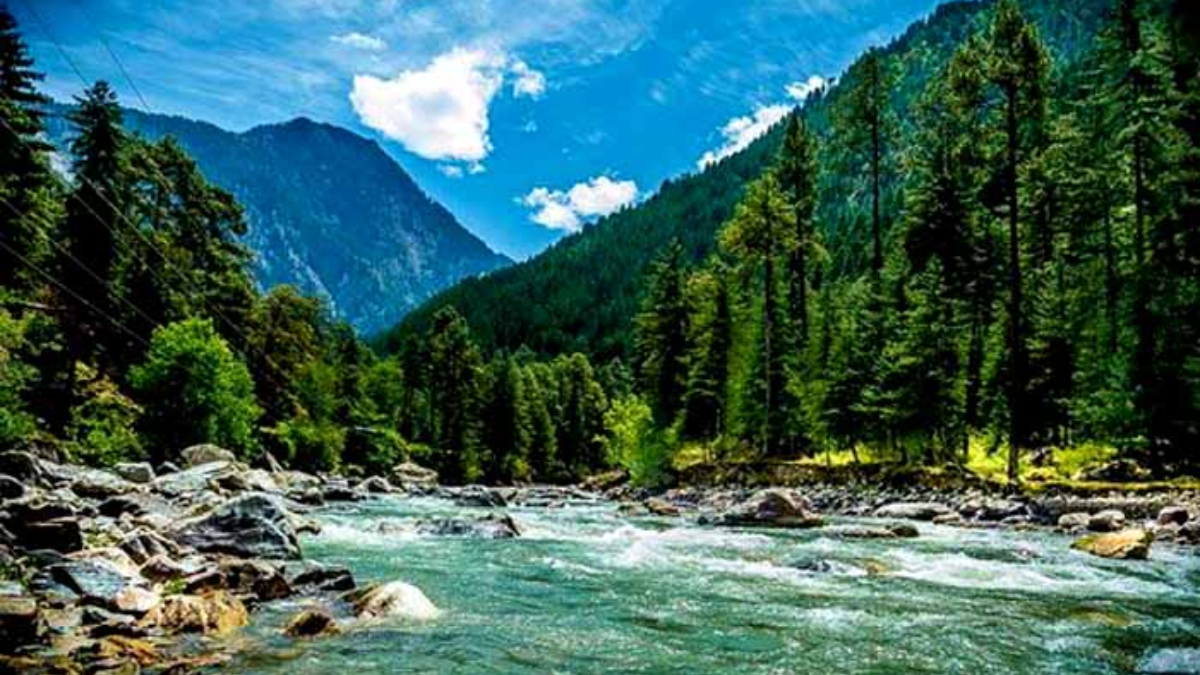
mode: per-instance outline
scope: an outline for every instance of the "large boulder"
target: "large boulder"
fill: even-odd
[[[412,462],[405,462],[393,467],[391,484],[401,487],[422,486],[432,486],[437,484],[438,476],[436,471],[421,466]]]
[[[127,534],[117,545],[123,551],[136,563],[141,565],[153,558],[160,556],[170,558],[180,554],[180,547],[173,541],[153,530],[145,528],[138,528]]]
[[[209,635],[224,635],[248,624],[248,613],[244,604],[233,594],[220,590],[200,594],[174,595],[166,597],[143,617],[141,625],[146,628],[156,628],[170,634],[187,633],[197,633]]]
[[[643,502],[645,509],[650,513],[657,516],[668,517],[680,516],[680,508],[671,502],[659,497],[652,497]]]
[[[276,499],[260,494],[252,494],[225,502],[208,514],[181,524],[173,533],[175,541],[203,552],[221,553],[247,558],[296,559],[301,555],[297,534],[288,513]]]
[[[1145,530],[1135,528],[1114,532],[1102,533],[1085,536],[1075,541],[1071,547],[1100,557],[1120,559],[1143,560],[1148,558],[1154,538],[1153,534]]]
[[[1121,530],[1125,527],[1126,517],[1122,511],[1114,509],[1107,509],[1091,515],[1088,521],[1087,529],[1094,532],[1115,532]]]
[[[913,526],[906,524],[898,524],[887,527],[863,526],[847,526],[826,528],[821,533],[826,536],[843,539],[881,539],[914,538],[919,536],[919,531]]]
[[[46,570],[51,578],[77,594],[85,602],[125,613],[142,614],[157,602],[157,597],[145,587],[137,572],[125,569],[118,563],[102,557],[95,557],[81,560],[73,560],[53,565]]]
[[[241,469],[233,462],[210,462],[181,471],[166,473],[161,475],[153,481],[151,485],[153,489],[170,497],[179,497],[192,495],[215,487],[223,482],[234,480],[241,473]]]
[[[453,499],[457,505],[467,507],[502,508],[508,505],[507,499],[501,491],[477,485],[471,485],[463,488],[453,495]]]
[[[493,515],[473,519],[461,518],[437,518],[418,522],[416,529],[418,534],[429,536],[468,537],[487,539],[507,539],[521,536],[521,527],[509,514]]]
[[[802,528],[817,527],[824,524],[824,519],[818,514],[809,510],[805,500],[793,491],[781,489],[765,489],[757,492],[747,499],[726,510],[717,520],[717,524],[729,526],[760,526]]]
[[[344,566],[329,566],[311,561],[301,561],[287,564],[284,569],[284,574],[289,584],[295,592],[305,594],[352,590],[356,587],[356,583],[351,572]]]
[[[283,630],[284,635],[295,638],[309,638],[336,634],[340,632],[339,626],[333,616],[327,610],[316,608],[305,610],[295,616],[288,622]]]
[[[152,482],[155,477],[155,472],[149,463],[145,462],[138,462],[136,463],[118,463],[113,467],[113,471],[123,479],[132,483],[141,484],[146,484]]]
[[[1058,518],[1057,523],[1058,528],[1069,532],[1078,531],[1086,529],[1091,518],[1090,514],[1082,512],[1073,512],[1063,514]]]
[[[218,569],[224,576],[227,588],[241,596],[261,601],[267,601],[285,598],[292,594],[292,589],[279,567],[262,561],[233,558],[225,558],[219,564]]]
[[[1176,525],[1182,526],[1190,520],[1190,513],[1186,507],[1177,505],[1170,505],[1162,508],[1157,515],[1156,522],[1159,526]]]
[[[0,653],[11,653],[22,647],[30,645],[38,641],[43,631],[44,626],[40,613],[40,609],[35,598],[22,595],[0,595]]]
[[[195,467],[205,464],[217,462],[236,462],[237,458],[233,452],[212,444],[198,444],[184,449],[180,455],[184,462],[186,467]]]
[[[436,618],[442,613],[418,587],[399,581],[394,581],[386,583],[370,585],[344,596],[354,608],[355,616],[361,619],[401,618],[422,621]]]
[[[943,504],[935,502],[897,502],[882,506],[874,511],[873,515],[878,518],[889,518],[931,521],[938,516],[952,513],[952,509]]]

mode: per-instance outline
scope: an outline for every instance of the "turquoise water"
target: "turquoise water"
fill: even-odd
[[[421,537],[408,532],[417,516],[485,514],[437,500],[384,498],[323,512],[324,532],[303,542],[308,558],[348,565],[360,581],[401,579],[420,587],[445,613],[428,623],[396,621],[298,645],[273,635],[294,605],[283,605],[256,616],[256,655],[239,658],[226,672],[308,675],[392,673],[699,673],[1024,674],[1080,674],[1200,671],[1200,559],[1180,549],[1157,547],[1150,562],[1103,561],[1068,549],[1070,539],[1052,534],[952,529],[921,524],[922,536],[917,540],[845,541],[824,537],[819,530],[795,532],[700,527],[683,519],[625,518],[611,505],[588,505],[557,509],[510,509],[526,530],[525,538],[493,541]]]

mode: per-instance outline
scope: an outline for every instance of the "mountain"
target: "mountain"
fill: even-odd
[[[126,110],[126,127],[152,139],[173,135],[194,158],[208,179],[233,193],[244,206],[249,226],[245,242],[255,253],[255,278],[263,288],[289,283],[328,299],[336,315],[352,323],[360,332],[368,333],[390,326],[436,292],[456,282],[509,264],[511,260],[494,252],[461,225],[447,209],[429,197],[377,143],[339,127],[302,118],[283,123],[255,127],[243,133],[233,133],[202,121]],[[61,147],[71,132],[68,124],[54,114],[49,132]]]
[[[468,279],[441,293],[413,312],[381,339],[383,348],[393,350],[409,337],[424,332],[437,309],[451,304],[462,314],[483,348],[515,350],[522,346],[547,354],[580,351],[601,359],[626,355],[644,272],[657,253],[672,240],[680,240],[691,262],[701,260],[712,252],[718,230],[730,216],[746,185],[774,161],[784,127],[782,122],[742,151],[700,172],[666,181],[655,195],[638,206],[608,216],[532,258],[484,277]],[[926,83],[940,70],[958,45],[981,26],[991,2],[972,0],[946,3],[881,49],[884,57],[897,72],[894,105],[904,134]],[[835,165],[846,160],[834,143],[823,142],[818,221],[829,262],[829,274],[856,274],[866,268],[868,219],[856,196],[862,166]],[[1035,21],[1060,64],[1088,44],[1098,28],[1107,3],[1101,0],[1030,0],[1022,4],[1028,16]],[[856,68],[852,64],[842,81],[809,98],[798,112],[824,142],[830,139],[830,120]],[[888,185],[883,200],[893,223],[899,210],[898,185]]]

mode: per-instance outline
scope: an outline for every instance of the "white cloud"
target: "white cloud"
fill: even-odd
[[[529,67],[524,61],[517,60],[512,63],[510,71],[514,79],[512,85],[512,94],[517,97],[526,96],[537,99],[544,93],[546,86],[546,80],[544,74]]]
[[[455,164],[437,164],[437,169],[444,175],[451,178],[462,178],[464,175],[464,171],[461,165]]]
[[[355,75],[350,99],[354,108],[364,124],[403,144],[406,149],[427,159],[479,162],[491,152],[488,111],[491,101],[503,83],[504,57],[486,51],[457,48],[437,57],[423,70],[405,70],[389,81],[369,75]]]
[[[785,89],[789,97],[798,102],[805,100],[808,96],[826,85],[826,80],[822,77],[818,75],[812,75],[807,80],[794,82],[786,86]]]
[[[533,221],[546,227],[569,232],[578,232],[586,218],[608,215],[631,203],[637,198],[638,190],[635,182],[631,180],[624,181],[614,180],[608,176],[602,175],[577,184],[565,191],[536,187],[518,201],[522,204],[537,211],[530,216]]]
[[[706,167],[742,150],[788,114],[791,108],[788,104],[774,104],[776,105],[761,106],[756,109],[752,116],[739,116],[728,121],[720,130],[724,141],[720,147],[705,152],[697,163],[697,167],[702,170]]]
[[[350,32],[345,34],[332,36],[331,41],[341,45],[369,51],[384,51],[387,47],[387,43],[383,40],[377,37],[357,32]]]

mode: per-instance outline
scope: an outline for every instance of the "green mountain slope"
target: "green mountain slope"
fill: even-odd
[[[409,336],[424,332],[436,310],[450,304],[459,310],[484,348],[516,349],[523,345],[546,354],[581,351],[602,359],[625,355],[629,342],[631,318],[637,306],[644,271],[657,252],[677,238],[691,260],[700,260],[711,252],[718,229],[731,214],[746,184],[773,161],[781,137],[782,123],[739,153],[701,172],[665,182],[656,195],[638,206],[609,216],[527,261],[480,278],[468,279],[441,293],[415,311],[381,339],[384,349],[394,349]],[[990,2],[948,2],[882,49],[899,74],[894,103],[903,129],[926,82],[943,65],[958,44],[979,25]],[[868,215],[858,205],[858,173],[832,144],[823,143],[819,225],[829,254],[831,274],[851,274],[863,269],[867,260]],[[1060,61],[1067,60],[1093,37],[1107,4],[1101,0],[1030,0],[1025,7]],[[832,85],[823,95],[810,98],[800,112],[821,137],[828,136],[830,116],[846,88],[843,82]],[[888,220],[895,221],[898,199],[887,199],[890,189],[885,189]]]

